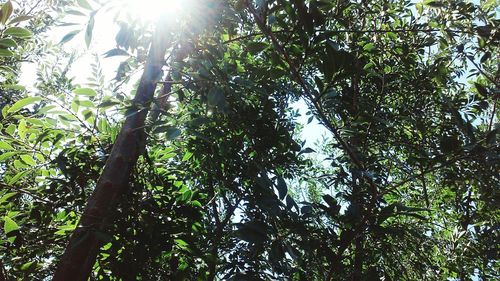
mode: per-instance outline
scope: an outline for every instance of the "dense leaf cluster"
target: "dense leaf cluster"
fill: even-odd
[[[424,1],[270,0],[249,1],[191,0],[187,14],[168,23],[169,53],[145,129],[149,137],[124,193],[106,221],[106,230],[96,234],[102,245],[90,279],[97,280],[487,280],[498,278],[499,169],[500,163],[498,98],[500,94],[499,46],[500,34],[497,2],[491,1],[428,0]],[[0,220],[0,280],[46,280],[51,277],[104,166],[125,117],[144,111],[132,102],[136,73],[144,66],[154,23],[134,19],[114,1],[30,1],[26,4],[3,2],[0,14]],[[92,50],[93,35],[99,27],[97,16],[114,12],[119,28],[114,47],[90,64],[90,78],[79,84],[68,74],[74,65],[75,55],[64,52],[63,44],[80,39]],[[21,87],[21,61],[36,60],[37,68],[34,90]],[[101,63],[110,57],[122,59],[113,81],[106,82]],[[46,37],[56,25],[76,26],[55,46]],[[318,122],[325,138],[312,144],[316,136],[302,134]],[[73,18],[85,19],[71,24]]]

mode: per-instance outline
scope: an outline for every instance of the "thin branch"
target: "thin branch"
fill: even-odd
[[[400,28],[402,29],[393,29],[389,30],[385,29],[344,29],[334,30],[320,29],[313,31],[316,32],[345,33],[376,33],[380,34],[391,33],[427,33],[443,31],[440,29],[431,29],[421,28],[423,29],[418,28],[408,29]],[[263,32],[257,32],[229,39],[221,43],[228,44],[237,41],[254,38],[252,37],[267,35]],[[448,29],[444,29],[445,32],[458,33],[473,35],[475,33],[469,31],[461,30]],[[289,30],[278,30],[272,32],[274,33],[279,33],[292,32]]]
[[[29,191],[22,188],[11,186],[0,182],[0,186],[5,189],[23,194],[31,197],[42,202],[49,204],[53,203],[52,202],[37,195]]]
[[[496,115],[496,112],[498,100],[498,95],[495,96],[494,104],[491,116],[489,122],[488,131],[490,132],[492,130],[493,126],[493,122]]]
[[[477,63],[471,57],[466,55],[466,57],[474,66],[481,74],[497,87],[500,87],[499,83],[496,82],[494,78],[490,77],[487,73],[483,71],[481,67],[477,65]]]

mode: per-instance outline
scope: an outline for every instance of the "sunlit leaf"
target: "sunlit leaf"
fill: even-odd
[[[72,91],[77,95],[90,96],[92,97],[97,95],[96,91],[90,88],[78,88]]]
[[[9,0],[4,4],[0,10],[0,22],[3,24],[5,24],[11,15],[13,11],[13,7],[11,1]]]
[[[8,181],[9,186],[10,185],[14,184],[18,181],[28,173],[28,171],[22,171],[18,173]]]
[[[37,102],[43,100],[39,97],[28,97],[18,101],[10,107],[8,111],[9,113],[13,113],[18,111],[23,108],[29,105]]]
[[[32,36],[32,32],[29,30],[25,28],[19,27],[10,27],[3,31],[4,36],[5,35],[9,35],[13,37],[20,38],[28,38]]]
[[[4,39],[0,39],[0,47],[6,48],[15,47],[17,46],[17,44],[13,39],[7,38],[2,38]]]
[[[7,202],[7,200],[13,197],[19,193],[15,192],[9,192],[11,193],[7,193],[0,198],[0,204],[5,203],[3,202]]]
[[[370,52],[371,51],[375,48],[375,45],[372,43],[367,43],[369,44],[365,44],[363,47],[363,50]]]
[[[19,229],[20,228],[16,222],[11,218],[7,216],[4,216],[4,233],[7,234],[13,231],[15,231]]]
[[[20,157],[22,161],[29,165],[36,165],[36,162],[31,156],[27,155],[21,155]]]
[[[0,49],[0,57],[7,57],[12,56],[15,54],[12,51],[4,49]]]
[[[0,149],[5,150],[14,150],[14,149],[9,143],[2,141],[0,141]]]

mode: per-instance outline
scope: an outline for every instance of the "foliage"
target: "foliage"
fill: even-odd
[[[169,22],[169,54],[146,127],[147,146],[130,177],[130,185],[108,220],[107,231],[98,234],[102,246],[90,280],[472,280],[498,279],[498,246],[499,129],[497,103],[500,92],[498,3],[491,1],[428,0],[416,3],[408,1],[281,1],[195,1],[182,17]],[[134,113],[135,75],[144,65],[155,22],[136,19],[113,1],[4,1],[0,14],[0,111],[0,218],[0,266],[7,280],[45,280],[51,277],[103,168],[125,117]],[[91,74],[86,83],[78,83],[68,74],[74,67],[76,54],[66,52],[63,45],[77,40],[92,50],[99,14],[114,13],[119,29],[114,47],[90,64]],[[37,62],[35,89],[20,87],[25,61]],[[312,147],[303,129],[319,121],[327,137]],[[113,80],[106,81],[102,65],[110,58],[122,60]],[[56,25],[75,27],[54,45],[46,35],[56,31]],[[309,122],[302,122],[296,107],[304,110]]]

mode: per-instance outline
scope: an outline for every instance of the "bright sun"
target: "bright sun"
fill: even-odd
[[[189,7],[191,1],[187,0],[126,0],[124,4],[129,12],[136,17],[141,18],[147,21],[154,21],[163,16],[169,17],[173,17],[177,19],[185,14]]]

